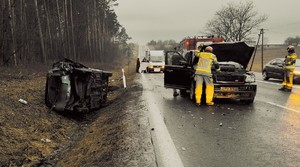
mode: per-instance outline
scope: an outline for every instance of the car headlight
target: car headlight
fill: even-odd
[[[149,65],[149,68],[153,68],[153,65]]]
[[[246,74],[246,77],[245,82],[250,83],[256,82],[255,81],[255,75],[253,74]]]
[[[161,68],[164,68],[166,66],[162,65]]]

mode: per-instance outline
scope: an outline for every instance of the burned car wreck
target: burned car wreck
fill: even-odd
[[[214,50],[213,52],[217,57],[219,64],[219,69],[217,70],[212,67],[213,80],[215,89],[214,92],[214,99],[236,99],[248,104],[253,103],[256,93],[257,86],[255,82],[255,75],[251,72],[246,70],[248,64],[254,51],[254,47],[249,47],[246,43],[242,42],[229,43],[223,42],[225,43],[214,43],[208,46],[212,46]],[[171,88],[180,89],[180,93],[190,92],[190,99],[193,100],[195,99],[195,90],[194,71],[195,71],[193,67],[198,58],[194,56],[194,51],[189,51],[183,57],[179,52],[175,51],[167,51],[165,55],[165,61],[166,61],[164,77],[164,86],[167,88]]]
[[[54,110],[59,111],[66,111],[87,112],[93,110],[99,109],[107,100],[108,88],[108,80],[112,73],[107,71],[101,71],[103,70],[89,68],[79,63],[74,62],[68,59],[64,59],[53,64],[52,69],[48,70],[47,76],[45,92],[45,102],[48,107]]]

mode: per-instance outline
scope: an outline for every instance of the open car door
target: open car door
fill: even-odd
[[[165,62],[164,81],[164,87],[169,88],[184,89],[188,89],[190,88],[191,78],[193,74],[193,71],[185,59],[179,52],[175,51],[166,51],[165,56]]]

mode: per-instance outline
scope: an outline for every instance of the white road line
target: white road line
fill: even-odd
[[[266,84],[277,85],[281,86],[281,83],[277,83],[271,82],[266,81],[256,80],[256,82],[265,83]],[[294,83],[293,88],[295,88],[300,89],[300,85],[295,85]]]
[[[256,80],[256,82],[258,82],[268,84],[277,85],[281,85],[281,83],[275,83],[266,81]]]
[[[281,108],[292,111],[298,113],[300,113],[300,111],[290,108],[277,104],[276,104],[272,102],[267,102],[267,103]]]
[[[184,167],[184,166],[178,153],[177,150],[164,122],[163,117],[159,108],[157,107],[156,102],[152,94],[152,91],[149,91],[149,90],[144,92],[146,97],[146,101],[148,105],[149,114],[150,120],[150,124],[153,129],[152,134],[154,145],[156,156],[158,162],[158,166],[167,167]],[[151,89],[151,84],[150,86],[149,81],[142,73],[142,77],[143,83],[144,88],[152,90]]]

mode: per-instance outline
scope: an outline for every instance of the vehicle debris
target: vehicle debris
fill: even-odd
[[[48,70],[45,92],[45,102],[48,107],[54,110],[59,111],[66,111],[87,112],[93,110],[99,109],[105,103],[107,99],[108,89],[108,78],[112,76],[112,72],[89,68],[79,63],[74,62],[68,59],[64,59],[53,64],[52,69]]]
[[[29,103],[27,101],[23,99],[19,99],[18,101],[23,104],[27,105]]]
[[[52,141],[50,139],[46,139],[42,138],[41,141],[45,143],[50,143]]]

